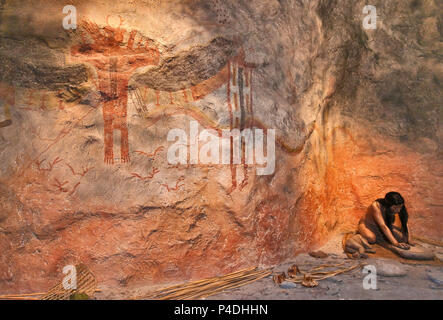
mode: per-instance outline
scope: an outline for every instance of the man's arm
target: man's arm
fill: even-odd
[[[396,240],[391,231],[386,225],[384,220],[380,209],[378,203],[375,202],[373,205],[372,212],[373,217],[380,229],[389,241],[389,242],[395,246],[399,245],[398,241]]]
[[[415,244],[412,239],[411,231],[409,226],[408,225],[409,233],[408,231],[407,243],[412,246],[415,246]]]

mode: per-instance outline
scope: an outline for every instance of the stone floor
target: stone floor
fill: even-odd
[[[368,275],[363,273],[361,269],[320,281],[318,286],[313,288],[306,288],[299,284],[285,282],[278,286],[274,284],[271,277],[265,278],[246,286],[241,287],[225,293],[212,296],[207,298],[213,300],[236,300],[263,299],[267,300],[308,299],[392,299],[396,300],[403,299],[424,299],[439,300],[443,299],[443,267],[439,266],[417,265],[407,265],[388,259],[367,259],[364,263],[375,265],[377,272],[376,289],[364,290],[363,279]],[[344,258],[334,255],[320,261],[303,253],[292,261],[277,267],[275,271],[285,271],[294,263],[299,265],[310,263],[317,265],[325,263],[337,264],[343,262]]]
[[[272,275],[250,284],[219,294],[208,297],[207,300],[303,300],[323,299],[327,300],[350,299],[354,300],[367,299],[383,299],[391,300],[412,299],[443,300],[443,265],[438,265],[402,263],[388,258],[368,258],[360,261],[367,265],[374,265],[376,272],[376,289],[364,289],[363,282],[366,275],[361,268],[320,281],[318,286],[313,288],[307,288],[299,284],[284,282],[280,285],[273,283]],[[327,258],[320,259],[312,257],[307,254],[301,254],[287,262],[273,268],[274,273],[286,272],[291,265],[295,264],[304,270],[324,264],[336,265],[342,263],[347,265],[358,264],[358,260],[348,260],[341,247],[341,236],[337,236],[320,249],[328,254]],[[105,289],[95,297],[99,299],[127,299],[135,297],[141,297],[153,289],[149,287],[140,287],[138,288],[126,288],[118,291]],[[419,244],[431,249],[436,253],[437,257],[442,255],[442,248],[423,244]]]

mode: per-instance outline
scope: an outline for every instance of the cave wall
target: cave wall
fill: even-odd
[[[334,234],[352,230],[371,202],[391,190],[400,191],[407,201],[412,232],[441,240],[442,173],[441,84],[442,7],[437,1],[373,1],[378,13],[377,30],[365,30],[362,26],[364,1],[297,1],[293,0],[249,1],[177,1],[135,0],[124,4],[117,1],[72,1],[78,12],[78,29],[69,31],[62,28],[64,1],[2,1],[0,7],[0,97],[4,113],[0,132],[0,290],[46,290],[59,278],[64,265],[82,262],[88,265],[101,283],[112,285],[155,284],[216,275],[252,265],[271,265],[323,244]],[[257,175],[257,166],[192,164],[172,165],[167,161],[169,130],[179,128],[189,132],[192,120],[198,122],[200,129],[229,129],[240,84],[233,82],[242,71],[245,126],[275,130],[275,171],[269,175]]]

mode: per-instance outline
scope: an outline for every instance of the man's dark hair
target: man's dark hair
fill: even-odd
[[[395,220],[395,217],[391,209],[392,206],[403,205],[399,213],[399,217],[401,222],[402,228],[402,232],[407,240],[409,232],[407,227],[408,219],[408,213],[406,208],[404,204],[404,199],[400,193],[391,191],[387,193],[383,199],[379,199],[378,202],[383,206],[386,213],[385,218],[385,222],[387,227],[392,231],[392,225]]]

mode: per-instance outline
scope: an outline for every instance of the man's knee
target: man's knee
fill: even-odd
[[[374,235],[370,235],[372,236],[366,237],[366,241],[367,240],[369,244],[375,244],[376,242],[376,236]]]
[[[376,243],[376,238],[375,234],[372,233],[367,230],[362,230],[361,229],[360,234],[364,240],[365,239],[369,244],[373,244]]]

